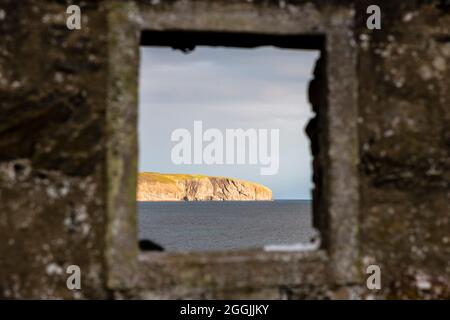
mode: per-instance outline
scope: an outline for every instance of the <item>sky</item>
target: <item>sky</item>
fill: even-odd
[[[311,199],[312,177],[311,160],[309,141],[304,131],[307,122],[313,115],[310,104],[307,100],[307,89],[319,52],[311,50],[292,50],[269,47],[261,47],[254,49],[211,47],[202,46],[187,54],[180,51],[164,47],[141,47],[141,60],[139,82],[139,172],[147,171],[167,173],[189,173],[231,177],[260,183],[272,189],[274,199]],[[210,128],[219,129],[225,135],[226,129],[266,129],[270,135],[271,130],[279,129],[279,168],[277,173],[272,175],[261,175],[262,164],[173,164],[171,153],[178,141],[172,141],[171,136],[174,130],[184,128],[194,135],[194,121],[202,121],[203,132]]]

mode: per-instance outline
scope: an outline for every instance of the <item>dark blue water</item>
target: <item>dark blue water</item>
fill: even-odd
[[[311,220],[311,201],[305,200],[276,200],[270,201],[188,202],[138,202],[139,235],[140,239],[148,239],[159,244],[169,251],[186,251],[227,250],[253,248],[261,248],[266,245],[275,244],[292,244],[302,242],[308,242],[314,232]]]

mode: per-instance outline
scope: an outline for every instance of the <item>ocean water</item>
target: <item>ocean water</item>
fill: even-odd
[[[272,201],[176,202],[137,202],[139,227],[139,238],[150,240],[160,245],[167,251],[198,251],[261,248],[268,245],[289,245],[301,243],[308,243],[314,234],[311,217],[311,201],[305,200],[277,200]]]

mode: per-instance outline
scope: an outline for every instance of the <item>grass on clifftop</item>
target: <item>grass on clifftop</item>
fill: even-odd
[[[250,183],[261,188],[266,189],[270,191],[270,188],[260,184],[253,182],[240,179],[226,177],[218,176],[210,176],[198,174],[172,174],[153,172],[142,172],[138,174],[139,178],[145,179],[150,182],[155,182],[166,183],[170,184],[179,181],[194,179],[209,178],[217,178],[228,179],[236,181],[245,182]]]

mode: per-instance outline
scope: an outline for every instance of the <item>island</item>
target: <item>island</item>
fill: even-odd
[[[268,188],[260,184],[233,178],[186,174],[168,174],[153,172],[143,172],[138,174],[137,197],[137,201],[251,201],[272,200],[272,191]]]

